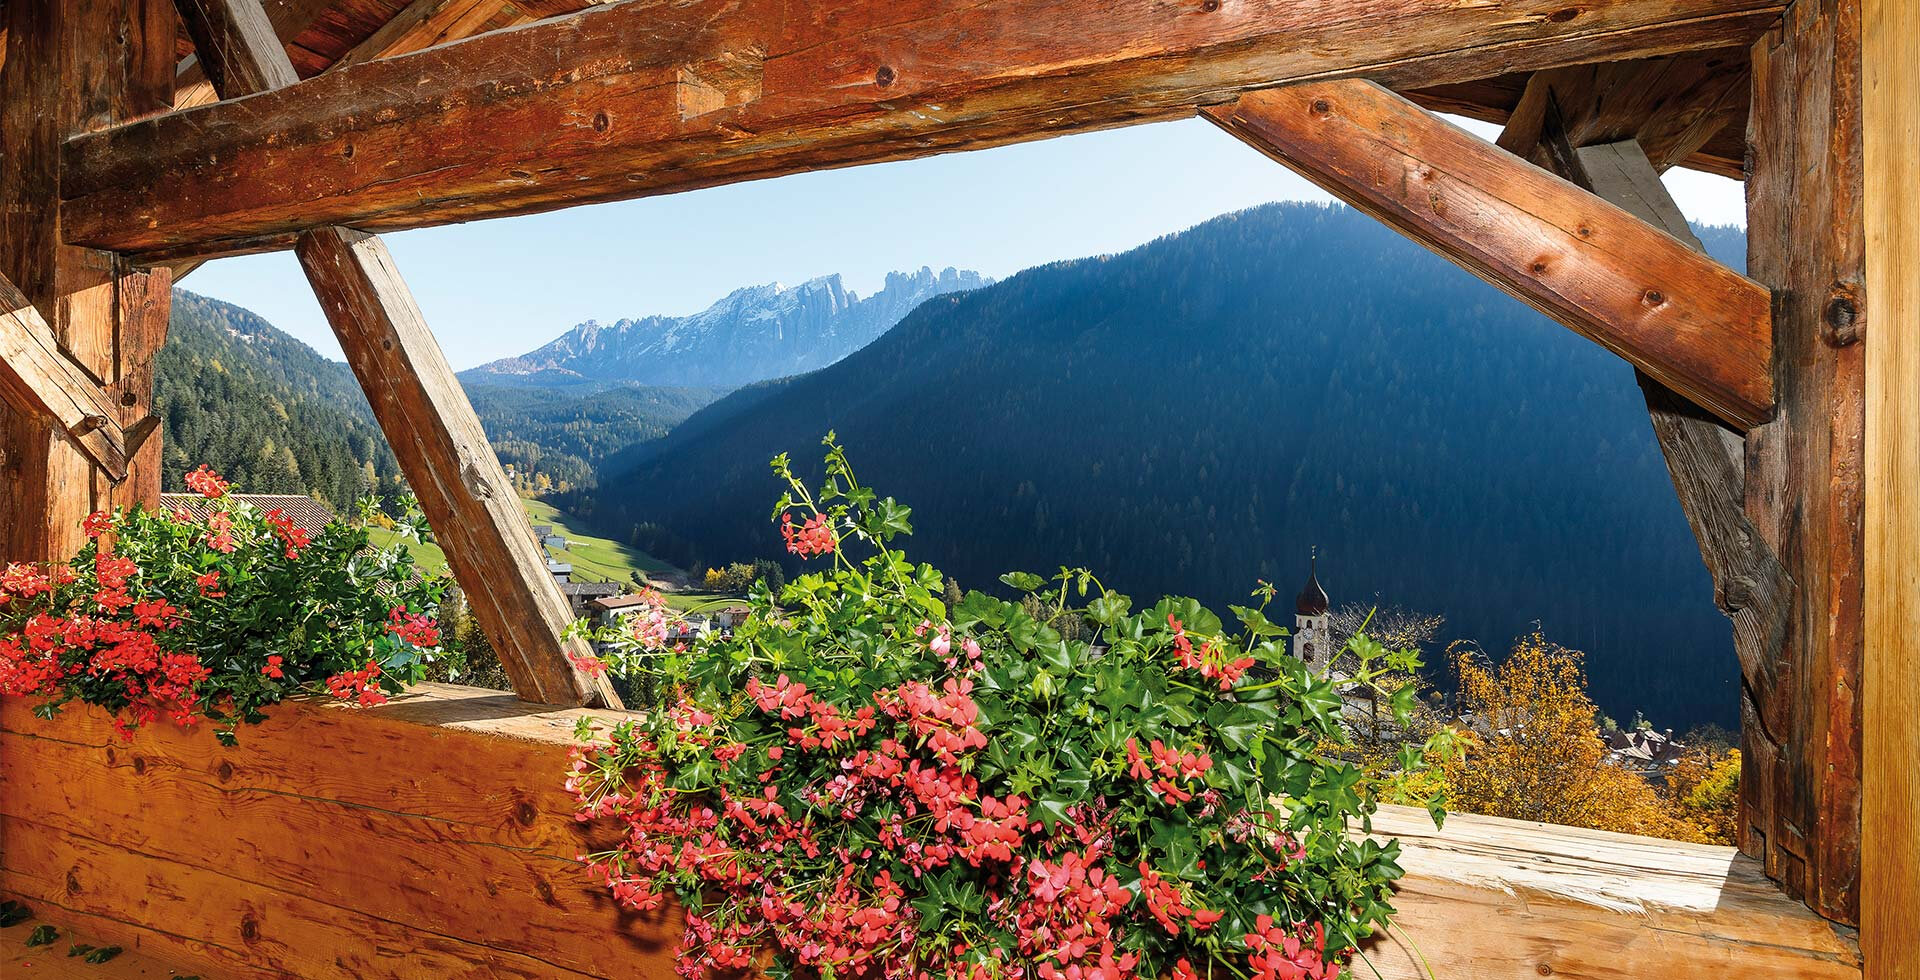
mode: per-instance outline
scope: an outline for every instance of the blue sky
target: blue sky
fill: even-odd
[[[878,288],[888,271],[926,266],[970,268],[998,278],[1047,261],[1117,252],[1221,214],[1275,200],[1329,200],[1326,194],[1207,123],[1192,119],[919,160],[800,175],[663,197],[387,235],[387,243],[454,367],[461,369],[534,349],[582,320],[696,312],[738,286],[774,281],[793,283],[838,271],[862,296]],[[212,261],[181,283],[183,288],[247,307],[336,360],[340,352],[291,252]],[[1676,169],[1666,179],[1687,217],[1708,224],[1745,224],[1740,183]],[[1497,135],[1491,127],[1465,124],[1485,137]]]

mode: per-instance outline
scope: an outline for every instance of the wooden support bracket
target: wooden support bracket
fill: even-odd
[[[576,705],[589,701],[617,708],[621,701],[605,677],[591,678],[572,662],[592,655],[584,641],[564,637],[572,616],[532,534],[531,526],[471,406],[386,249],[376,237],[331,226],[302,234],[295,248],[324,311],[415,494],[446,551],[451,566],[521,699],[547,704]],[[178,7],[224,97],[291,85],[297,77],[258,0],[177,0]]]
[[[59,428],[97,466],[116,484],[128,477],[128,460],[138,446],[131,446],[112,409],[102,400],[103,392],[97,384],[56,347],[50,326],[11,281],[0,275],[0,399],[31,417],[43,418]]]
[[[1375,83],[1339,79],[1248,93],[1236,102],[1204,110],[1204,115],[1253,147],[1570,328],[1615,352],[1649,375],[1742,429],[1766,419],[1772,411],[1770,296],[1764,289],[1613,204],[1513,157]]]

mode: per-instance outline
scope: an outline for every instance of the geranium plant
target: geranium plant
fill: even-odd
[[[678,969],[688,977],[758,965],[776,975],[877,978],[1338,977],[1364,938],[1387,924],[1399,845],[1368,837],[1377,788],[1343,753],[1342,688],[1372,688],[1417,666],[1414,656],[1356,638],[1357,669],[1337,685],[1286,654],[1283,633],[1262,611],[1273,592],[1263,584],[1231,628],[1193,599],[1168,598],[1141,609],[1082,570],[1003,578],[1024,603],[975,592],[950,609],[938,570],[910,562],[894,543],[910,531],[908,508],[861,485],[830,435],[824,483],[815,494],[779,457],[773,467],[792,487],[774,511],[793,553],[825,559],[831,567],[750,596],[751,616],[730,632],[683,640],[664,606],[643,611],[634,629],[599,634],[607,664],[659,694],[652,711],[604,731],[585,721],[569,782],[584,821],[613,820],[623,832],[618,847],[586,858],[624,906],[661,911],[674,896],[685,922]],[[1376,693],[1404,714],[1413,693],[1397,688]],[[1426,746],[1406,747],[1403,767],[1421,768]]]
[[[91,514],[83,525],[89,541],[70,562],[52,565],[9,564],[0,575],[0,693],[37,698],[36,712],[47,718],[74,700],[106,708],[123,735],[163,717],[183,725],[210,720],[223,741],[232,741],[237,724],[260,720],[262,708],[302,691],[329,695],[365,705],[378,703],[418,677],[440,642],[432,615],[445,584],[418,575],[404,550],[371,548],[366,529],[335,523],[312,535],[277,510],[265,511],[231,497],[229,484],[203,465],[186,480],[208,503],[203,515],[132,508]]]

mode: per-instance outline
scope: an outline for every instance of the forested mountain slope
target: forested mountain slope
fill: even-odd
[[[1378,599],[1446,614],[1452,634],[1499,649],[1537,621],[1552,639],[1587,650],[1596,699],[1616,715],[1643,710],[1665,725],[1735,721],[1738,677],[1728,632],[1656,446],[1629,366],[1354,211],[1305,205],[1274,205],[1224,217],[1123,254],[1040,266],[986,289],[929,300],[885,336],[826,370],[744,389],[698,412],[664,440],[618,455],[572,508],[664,557],[715,563],[781,551],[767,508],[779,493],[765,463],[779,451],[814,462],[821,435],[835,428],[864,480],[916,508],[912,552],[979,588],[1007,569],[1088,564],[1123,592],[1192,594],[1217,607],[1240,600],[1263,577],[1290,595],[1304,576],[1309,546],[1320,546],[1320,576],[1337,602]],[[1737,266],[1744,246],[1737,231],[1706,229],[1708,247]]]

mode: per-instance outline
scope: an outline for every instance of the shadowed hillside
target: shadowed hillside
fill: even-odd
[[[1273,205],[1215,220],[1124,254],[1041,266],[983,290],[931,299],[885,336],[836,365],[807,375],[746,388],[698,412],[666,438],[616,456],[602,469],[601,490],[569,505],[663,557],[714,564],[781,550],[766,509],[779,492],[765,464],[778,451],[814,461],[819,437],[836,428],[863,479],[916,508],[914,551],[978,588],[1006,569],[1088,564],[1123,592],[1193,594],[1220,608],[1266,577],[1291,595],[1314,543],[1335,602],[1380,599],[1447,614],[1450,632],[1500,650],[1537,620],[1553,639],[1588,651],[1596,700],[1616,715],[1642,709],[1665,725],[1735,721],[1738,683],[1729,632],[1670,485],[1628,365],[1353,211],[1304,205]],[[1707,229],[1709,247],[1737,267],[1743,246],[1735,231]]]

